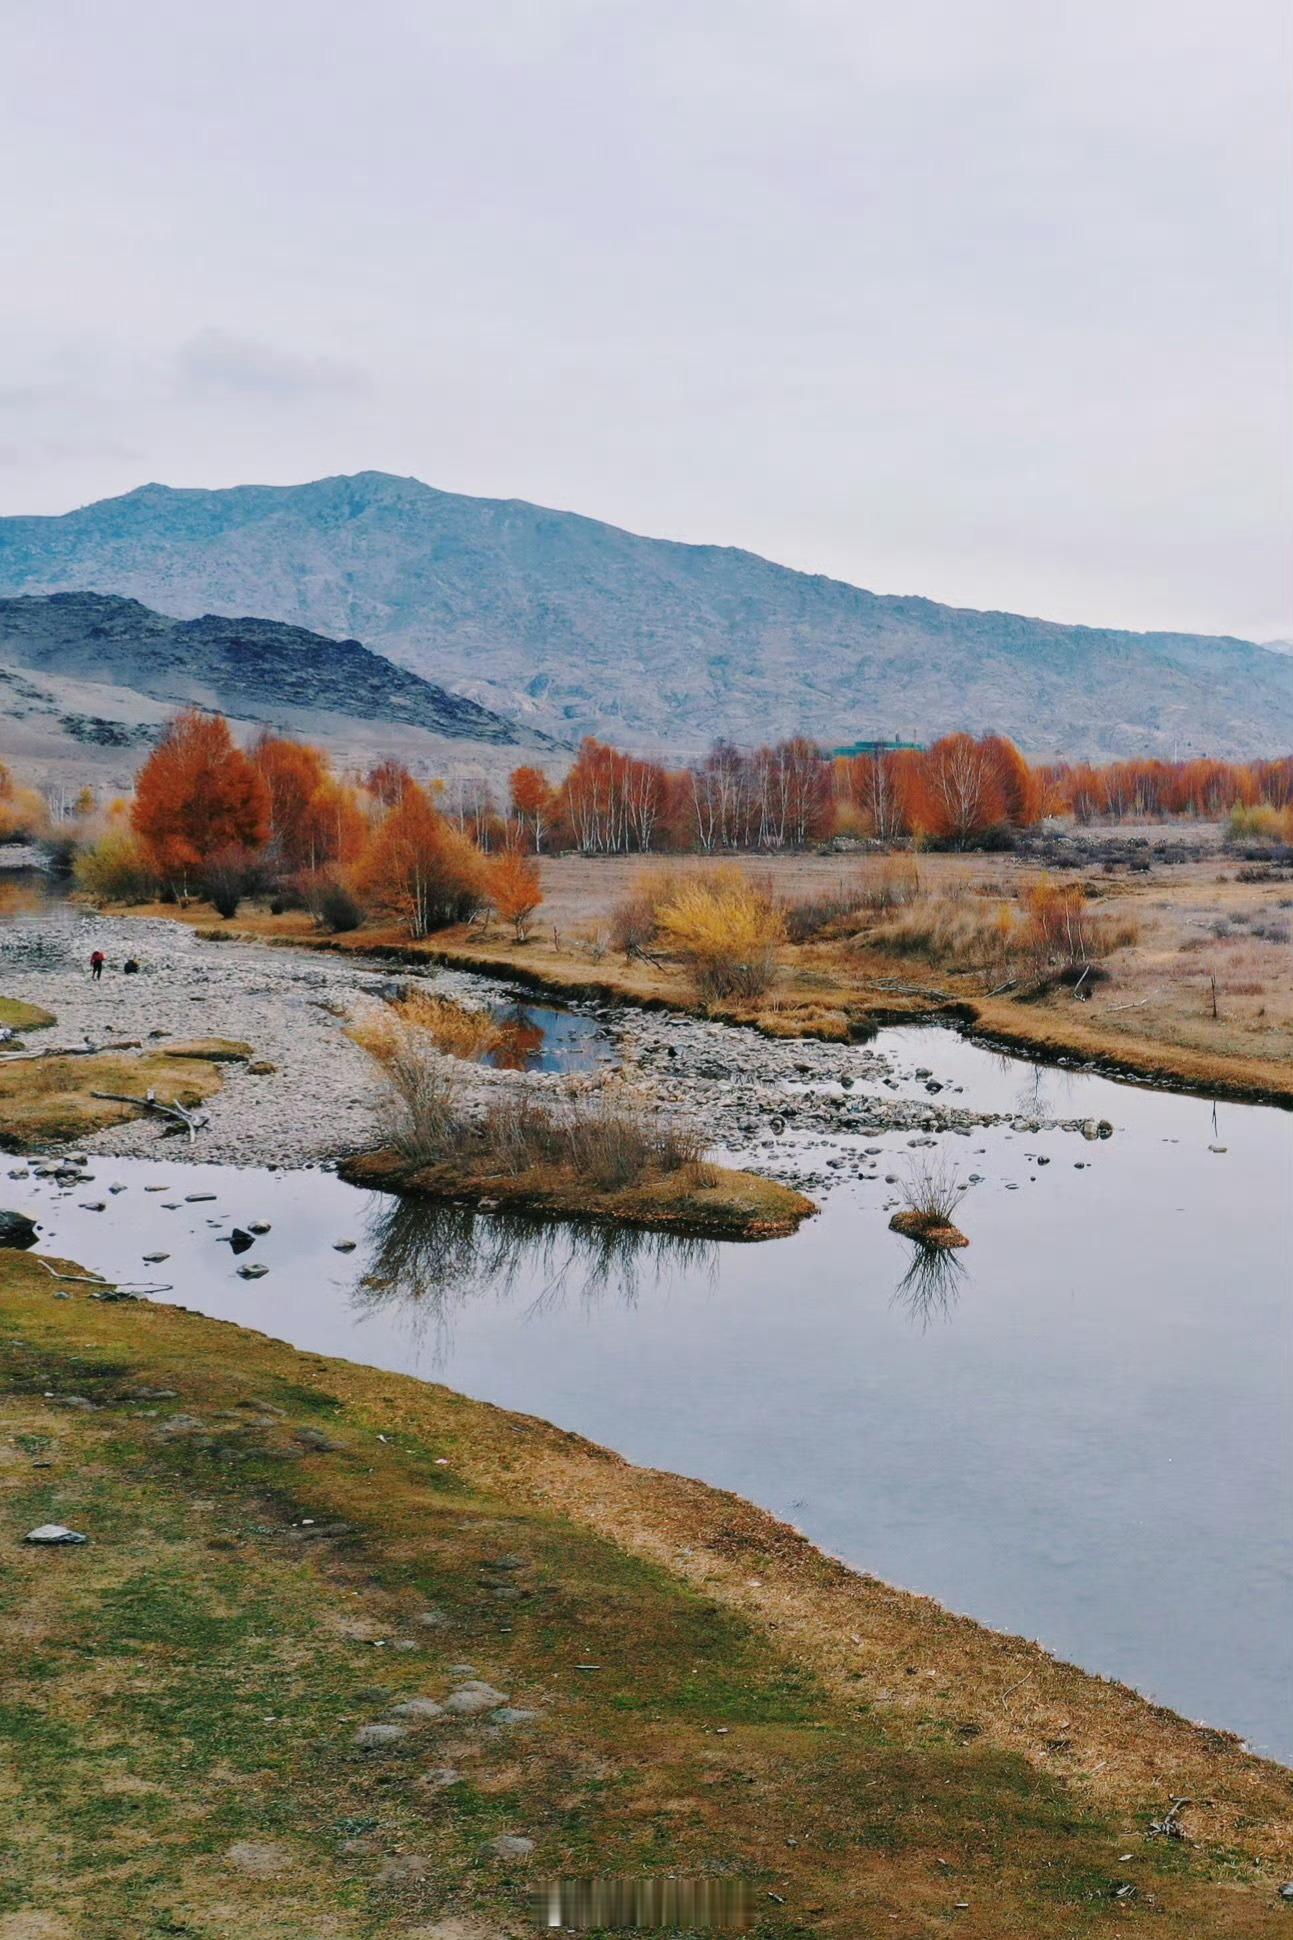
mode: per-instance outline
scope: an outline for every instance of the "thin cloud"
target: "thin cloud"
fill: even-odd
[[[187,394],[232,396],[292,402],[307,398],[355,394],[367,388],[367,374],[357,365],[329,357],[304,354],[213,327],[200,331],[180,346],[176,354],[176,373],[179,386]]]

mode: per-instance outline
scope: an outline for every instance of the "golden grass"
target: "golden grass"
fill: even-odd
[[[17,1152],[53,1142],[73,1140],[140,1116],[129,1105],[92,1097],[95,1091],[113,1091],[142,1099],[151,1087],[160,1101],[194,1107],[219,1090],[223,1081],[217,1063],[182,1047],[178,1050],[35,1058],[0,1064],[0,1148]]]
[[[499,1048],[504,1038],[503,1030],[486,1010],[465,1005],[446,997],[415,989],[389,1006],[403,1023],[427,1034],[443,1053],[476,1063]]]
[[[50,1553],[11,1546],[0,1582],[0,1688],[8,1849],[0,1894],[0,1932],[138,1936],[192,1930],[223,1940],[408,1940],[454,1918],[474,1937],[514,1930],[533,1875],[737,1873],[752,1880],[767,1909],[760,1934],[851,1940],[861,1931],[988,1940],[1127,1933],[1145,1921],[1167,1940],[1273,1932],[1293,1810],[1293,1776],[1111,1685],[830,1561],[790,1528],[732,1495],[628,1464],[562,1431],[407,1378],[320,1357],[174,1308],[99,1304],[72,1282],[64,1301],[30,1255],[0,1255],[0,1498],[10,1530],[62,1519],[93,1538],[85,1549]],[[409,1696],[443,1697],[461,1660],[538,1719],[503,1731],[470,1721],[432,1720],[380,1755],[356,1747],[355,1730]],[[1189,1794],[1185,1845],[1146,1836],[1172,1794]],[[489,1844],[502,1831],[535,1840],[530,1862],[500,1862]],[[461,1775],[447,1788],[421,1781],[445,1766]],[[1131,1910],[1112,1897],[1124,1880],[1138,1890]],[[89,1398],[91,1410],[60,1408],[65,1393]]]

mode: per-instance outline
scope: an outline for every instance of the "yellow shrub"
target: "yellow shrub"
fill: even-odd
[[[769,987],[775,971],[775,951],[786,935],[784,919],[769,890],[738,868],[729,865],[681,878],[669,900],[657,909],[657,934],[689,965],[702,996],[759,995]]]

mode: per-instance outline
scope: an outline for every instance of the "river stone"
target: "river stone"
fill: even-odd
[[[367,1749],[379,1749],[394,1745],[407,1735],[405,1726],[391,1723],[375,1722],[358,1727],[354,1735],[354,1743]]]
[[[443,1716],[443,1707],[436,1701],[423,1697],[417,1697],[396,1704],[391,1707],[392,1716],[407,1719],[429,1719]]]
[[[534,1849],[534,1841],[524,1836],[503,1834],[490,1841],[489,1848],[497,1857],[508,1859],[528,1856]]]
[[[89,1539],[84,1535],[74,1531],[65,1525],[50,1523],[33,1528],[23,1539],[25,1543],[41,1546],[76,1546],[86,1544]]]
[[[10,1210],[0,1210],[0,1248],[26,1250],[35,1243],[37,1236],[37,1225],[25,1214]]]
[[[487,1684],[473,1683],[462,1686],[451,1693],[445,1701],[444,1709],[452,1714],[462,1716],[474,1716],[493,1709],[506,1702],[507,1694],[496,1690]]]

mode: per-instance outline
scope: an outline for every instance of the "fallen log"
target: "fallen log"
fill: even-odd
[[[166,1103],[150,1095],[143,1097],[131,1095],[92,1091],[90,1095],[95,1099],[132,1105],[165,1118],[173,1125],[186,1131],[190,1142],[194,1140],[198,1130],[203,1129],[209,1122],[209,1114],[190,1111],[176,1103]]]

